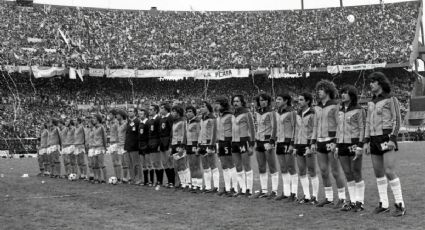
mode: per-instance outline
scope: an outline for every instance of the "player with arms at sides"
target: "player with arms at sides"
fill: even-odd
[[[292,202],[297,200],[298,182],[298,175],[296,170],[295,157],[293,154],[294,147],[294,141],[296,121],[296,111],[292,107],[292,97],[288,94],[279,94],[276,98],[276,102],[277,110],[276,108],[277,126],[277,135],[276,154],[279,161],[282,178],[283,186],[283,191],[282,195],[277,197],[276,200],[282,200],[288,198],[287,202]]]
[[[87,160],[88,176],[87,174],[86,180],[93,182],[94,178],[93,165],[93,157],[91,156],[89,156],[90,145],[92,141],[92,134],[93,128],[92,117],[93,116],[89,115],[85,117],[85,144]]]
[[[196,108],[190,105],[186,107],[186,111],[187,125],[186,124],[187,131],[186,136],[187,140],[186,145],[186,152],[188,156],[190,173],[191,175],[191,192],[196,193],[200,192],[202,188],[202,182],[201,160],[200,155],[198,152],[198,139],[200,135],[200,128],[201,130],[200,121],[196,115]]]
[[[139,126],[140,122],[138,118],[137,119],[138,113],[138,109],[134,107],[128,109],[128,119],[124,149],[128,155],[129,168],[131,181],[131,184],[136,185],[141,185],[141,166],[139,150]]]
[[[159,133],[160,137],[160,149],[161,157],[165,173],[167,177],[167,183],[168,183],[167,187],[171,188],[174,187],[174,183],[175,175],[173,165],[173,160],[171,156],[171,139],[173,119],[170,114],[171,110],[171,106],[167,103],[162,103],[160,106],[160,129]]]
[[[118,122],[116,117],[117,115],[117,110],[115,109],[111,109],[108,116],[108,122],[107,124],[109,128],[110,132],[110,144],[107,151],[111,155],[113,168],[114,170],[114,174],[118,181],[119,183],[121,180],[122,176],[121,174],[122,170],[121,161],[121,157],[118,153]]]
[[[70,173],[70,168],[69,149],[69,142],[67,139],[68,126],[66,125],[64,120],[60,119],[62,120],[59,120],[59,134],[61,141],[61,150],[60,155],[62,158],[63,163],[64,167],[65,173],[61,178],[68,178],[68,177]]]
[[[107,173],[106,168],[104,164],[104,156],[106,152],[107,140],[106,131],[102,123],[102,118],[99,114],[95,114],[92,119],[93,129],[91,133],[91,138],[92,138],[89,152],[89,156],[91,155],[93,161],[94,183],[106,183],[107,177]],[[103,173],[103,178],[102,176]]]
[[[295,146],[295,152],[297,159],[298,171],[302,188],[304,194],[302,198],[298,199],[298,204],[311,204],[315,205],[318,203],[317,198],[319,190],[319,180],[316,174],[316,152],[312,152],[310,148],[314,125],[314,109],[312,108],[313,96],[307,92],[303,92],[298,98],[299,111],[297,112],[295,134],[294,142]],[[308,177],[310,177],[312,190],[312,194],[310,194],[310,185]]]
[[[159,150],[160,140],[159,131],[160,133],[160,123],[159,106],[155,104],[151,104],[149,108],[149,114],[150,118],[147,123],[149,127],[149,139],[148,143],[151,162],[156,175],[156,185],[154,189],[159,190],[162,184],[163,180],[163,173],[164,171],[162,163],[161,155]]]
[[[68,157],[69,161],[70,173],[75,174],[78,172],[77,168],[75,150],[75,144],[74,146],[75,138],[75,123],[73,119],[71,118],[67,118],[65,124],[68,128],[68,131],[66,137],[66,143],[67,141],[69,145],[68,148]]]
[[[234,165],[231,153],[232,133],[232,119],[233,115],[230,109],[230,105],[228,99],[224,97],[216,98],[215,107],[218,112],[217,123],[218,154],[221,164],[223,171],[224,182],[225,188],[216,194],[222,196],[234,196],[237,186],[237,182],[236,169]]]
[[[75,149],[74,153],[76,156],[76,163],[78,166],[80,174],[79,175],[79,179],[85,179],[87,176],[87,169],[85,159],[86,150],[85,149],[85,145],[86,135],[83,123],[83,118],[77,118],[76,123],[77,123],[74,134],[74,143]]]
[[[184,117],[184,109],[179,105],[172,106],[171,115],[173,118],[172,132],[171,147],[171,152],[172,156],[175,161],[175,166],[177,170],[180,181],[180,185],[175,187],[177,189],[181,188],[189,191],[190,179],[190,171],[188,167],[186,153],[185,149],[186,147],[186,120]]]
[[[54,177],[56,178],[60,177],[61,173],[60,154],[61,139],[60,138],[58,126],[58,120],[52,118],[49,123],[48,142],[47,154],[50,159],[50,173],[51,171],[50,177]]]
[[[149,126],[147,125],[148,119],[148,111],[145,109],[140,109],[139,112],[139,136],[138,134],[139,142],[139,151],[141,163],[140,163],[144,179],[143,183],[146,187],[149,183],[149,170],[151,167],[149,157],[149,149],[148,145],[149,135]]]
[[[125,155],[125,152],[124,147],[126,138],[127,120],[127,113],[123,110],[119,109],[116,114],[117,122],[118,139],[117,142],[117,155],[118,153],[120,159],[121,165],[119,169],[122,173],[122,177],[117,176],[118,182],[119,183],[128,183],[129,177],[128,179],[129,174],[128,163],[128,155]]]
[[[379,72],[374,72],[369,76],[371,89],[373,95],[372,99],[368,104],[365,133],[365,152],[371,155],[375,175],[377,179],[377,184],[380,200],[378,207],[374,211],[375,214],[389,212],[389,204],[387,190],[388,180],[395,199],[395,210],[392,216],[404,216],[406,212],[402,194],[401,184],[399,179],[395,172],[395,166],[397,159],[397,153],[398,149],[397,138],[401,123],[401,117],[398,99],[390,95],[391,91],[391,86],[389,81],[383,73]]]
[[[336,143],[336,134],[339,111],[339,106],[335,98],[337,95],[335,84],[327,80],[321,80],[316,85],[316,89],[318,96],[318,104],[314,108],[315,112],[314,125],[311,149],[314,152],[318,152],[317,156],[325,192],[325,198],[316,205],[318,207],[323,207],[330,204],[334,201],[333,196],[333,190],[330,175],[330,170],[336,182],[338,190],[338,201],[334,203],[333,207],[337,209],[342,208],[346,198],[345,191],[345,182],[342,173],[340,169],[340,165],[335,153],[337,152]]]
[[[40,173],[37,175],[42,176],[43,176],[46,174],[48,174],[48,164],[47,153],[46,153],[48,145],[47,140],[48,142],[48,133],[47,124],[45,123],[44,122],[41,126],[40,135],[39,140],[40,138],[40,143],[38,151],[38,156],[37,158],[39,166]]]
[[[256,105],[257,109],[256,114],[256,118],[258,125],[256,136],[256,153],[260,176],[261,191],[251,196],[253,198],[262,198],[273,199],[277,197],[277,193],[279,178],[279,174],[277,170],[275,151],[275,145],[277,129],[277,124],[276,115],[271,106],[272,100],[271,96],[265,93],[262,93],[256,97]],[[268,194],[268,175],[266,169],[268,165],[271,176],[272,187],[272,191]]]
[[[252,115],[250,111],[246,106],[246,102],[243,95],[235,95],[232,99],[232,104],[235,110],[234,115],[232,118],[232,155],[233,161],[236,167],[237,175],[237,179],[239,186],[242,189],[233,196],[248,196],[252,195],[253,187],[253,172],[251,166],[251,157],[253,153],[253,148],[255,144],[255,132],[254,123]]]
[[[204,180],[205,188],[204,193],[213,193],[218,192],[219,184],[219,171],[217,165],[216,143],[217,135],[217,123],[216,118],[213,113],[213,109],[211,105],[207,102],[203,101],[200,108],[200,112],[202,116],[200,122],[201,128],[198,141],[199,150],[198,151],[201,156],[201,159],[204,172]],[[213,185],[210,183],[212,178]]]
[[[358,98],[357,89],[351,85],[345,85],[341,91],[341,104],[339,112],[339,117],[337,133],[337,143],[339,159],[347,181],[347,186],[350,198],[344,205],[341,210],[344,211],[355,211],[355,212],[364,210],[363,206],[364,200],[364,193],[365,185],[362,176],[362,159],[364,136],[366,114],[364,109],[358,104]]]

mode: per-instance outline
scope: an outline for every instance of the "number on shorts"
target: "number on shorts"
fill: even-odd
[[[326,144],[326,148],[329,152],[331,149],[331,145],[330,144]]]
[[[246,152],[246,148],[245,145],[241,146],[240,149],[241,153],[242,153]]]
[[[228,147],[224,147],[225,154],[229,154],[229,150]]]

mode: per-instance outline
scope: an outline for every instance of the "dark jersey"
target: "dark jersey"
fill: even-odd
[[[147,145],[149,138],[149,127],[148,120],[144,121],[146,122],[140,121],[139,126],[139,145]]]
[[[157,117],[148,120],[146,124],[149,126],[149,134],[148,136],[149,140],[155,140],[159,139],[160,127],[160,116],[158,115],[155,116]]]
[[[160,120],[160,128],[159,132],[160,138],[167,137],[171,138],[171,134],[172,130],[173,120],[171,116],[172,115],[167,115],[169,116],[161,117]]]

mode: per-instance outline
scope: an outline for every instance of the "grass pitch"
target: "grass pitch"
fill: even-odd
[[[425,142],[400,143],[399,159],[397,166],[397,173],[401,180],[403,194],[407,209],[407,215],[396,219],[388,214],[375,215],[371,213],[378,202],[378,193],[369,155],[364,157],[363,175],[366,183],[365,202],[365,211],[358,213],[346,213],[326,207],[319,208],[308,205],[303,205],[259,199],[237,198],[225,198],[210,194],[193,194],[164,188],[158,191],[148,187],[128,185],[95,185],[80,181],[72,182],[61,179],[53,179],[35,176],[38,172],[36,159],[0,159],[0,190],[0,229],[425,229]],[[258,171],[254,171],[254,189],[259,189]],[[393,195],[388,187],[390,203],[393,203]],[[319,198],[323,197],[323,188],[321,183]],[[107,158],[109,173],[112,169],[109,158]],[[29,174],[29,178],[20,177],[25,173]],[[253,156],[253,169],[257,167]]]

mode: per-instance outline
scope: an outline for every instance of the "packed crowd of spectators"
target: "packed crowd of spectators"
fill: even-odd
[[[50,117],[72,116],[100,110],[104,111],[111,107],[128,104],[146,107],[152,102],[166,101],[171,103],[175,100],[185,104],[199,105],[202,99],[212,102],[218,96],[225,96],[230,97],[235,94],[241,94],[246,96],[248,102],[252,102],[254,98],[260,91],[275,95],[281,92],[289,92],[294,98],[302,92],[314,92],[315,84],[322,79],[328,79],[336,83],[338,87],[348,84],[354,85],[359,89],[361,96],[360,102],[364,103],[370,98],[369,85],[367,78],[370,71],[361,72],[347,72],[336,76],[325,73],[313,73],[309,76],[303,76],[296,78],[271,79],[264,75],[240,79],[234,78],[216,81],[208,81],[188,79],[177,81],[160,81],[156,79],[116,79],[92,77],[85,78],[84,82],[77,80],[70,80],[67,76],[44,79],[34,79],[25,74],[1,72],[0,85],[5,86],[0,88],[0,121],[4,126],[0,129],[0,138],[35,137],[39,126]],[[403,117],[407,113],[409,97],[409,93],[412,89],[415,79],[414,75],[400,68],[382,70],[392,82],[394,95],[400,100]],[[86,108],[78,107],[85,104]]]
[[[418,2],[404,2],[391,4],[319,9],[242,12],[188,12],[119,10],[37,5],[32,8],[20,8],[10,3],[0,5],[0,64],[10,64],[23,65],[34,64],[47,66],[58,65],[77,67],[127,67],[143,69],[191,69],[212,68],[216,69],[242,67],[248,68],[278,66],[301,69],[340,64],[377,63],[403,63],[407,61],[412,50],[411,45],[414,39],[419,7]],[[351,24],[347,19],[352,14],[356,20]]]

